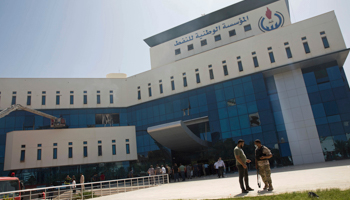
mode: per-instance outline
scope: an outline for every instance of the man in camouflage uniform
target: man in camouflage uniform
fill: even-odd
[[[264,183],[265,184],[264,189],[264,190],[268,189],[268,191],[272,191],[273,189],[271,177],[271,173],[269,160],[272,156],[272,154],[270,150],[265,146],[262,145],[260,140],[258,139],[254,142],[256,146],[255,154],[256,168],[259,172],[260,176],[261,176]]]

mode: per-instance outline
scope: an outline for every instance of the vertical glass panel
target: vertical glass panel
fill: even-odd
[[[27,105],[31,105],[31,96],[27,96]]]
[[[126,144],[126,154],[130,154],[130,145],[128,144]]]
[[[41,149],[38,149],[37,152],[37,160],[41,160]]]
[[[25,150],[21,150],[21,154],[20,161],[23,162],[25,161]]]
[[[70,105],[73,105],[74,103],[74,95],[70,95]]]
[[[148,89],[149,97],[153,96],[152,95],[152,91],[150,86]]]
[[[325,160],[328,161],[335,160],[335,149],[332,135],[327,137],[320,137],[320,141],[321,145],[324,155]]]
[[[257,57],[253,57],[254,67],[259,67],[259,63],[258,62]]]
[[[112,154],[115,155],[116,155],[116,145],[112,145]]]
[[[288,58],[292,58],[292,54],[289,46],[288,48],[287,46],[286,50],[287,56]]]
[[[227,77],[228,73],[227,65],[224,65],[223,68],[225,77],[226,75]]]
[[[85,146],[83,147],[84,157],[86,157],[88,156],[87,146]]]
[[[53,148],[53,159],[57,159],[57,148]]]
[[[140,101],[141,97],[141,92],[142,91],[138,90],[138,98]]]
[[[198,72],[196,75],[196,82],[199,83],[200,83],[200,76]]]
[[[171,84],[172,90],[175,90],[175,86],[174,81],[171,81]]]
[[[84,95],[83,98],[83,103],[86,104],[87,104],[87,95]]]
[[[60,103],[60,96],[58,95],[56,95],[56,105],[59,105]]]
[[[42,96],[42,105],[46,105],[46,96]]]
[[[221,35],[216,35],[215,37],[214,35],[215,41],[220,41],[221,39]]]
[[[98,156],[102,156],[102,146],[100,144],[98,147]]]
[[[161,95],[163,92],[163,87],[161,83],[159,86],[160,92]]]
[[[243,71],[243,69],[242,62],[240,61],[238,61],[238,65],[239,71]]]
[[[15,105],[16,103],[16,96],[12,96],[12,100],[11,105]]]
[[[110,95],[110,104],[113,104],[113,95]]]
[[[183,86],[186,87],[187,87],[187,78],[185,77],[183,77]]]
[[[324,48],[329,48],[329,45],[327,37],[322,37],[322,41],[323,41]]]
[[[269,52],[270,62],[273,63],[275,62],[274,56],[273,52]]]
[[[101,102],[101,100],[100,95],[97,95],[97,104],[100,104]]]
[[[73,157],[72,152],[72,147],[69,147],[68,157],[71,158]]]
[[[305,53],[310,53],[310,49],[308,43],[309,42],[304,42],[303,44],[305,51]]]
[[[213,70],[211,68],[209,71],[210,78],[211,80],[215,78],[214,77]]]

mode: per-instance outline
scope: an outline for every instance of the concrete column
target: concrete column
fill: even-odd
[[[297,165],[310,163],[325,162],[324,158],[313,114],[309,100],[301,69],[296,69],[290,71],[274,75],[277,90],[280,102],[286,129],[294,164]]]

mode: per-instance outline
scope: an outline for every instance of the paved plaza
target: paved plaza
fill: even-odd
[[[143,189],[104,197],[96,198],[102,200],[123,200],[127,199],[140,200],[153,200],[176,199],[216,199],[230,197],[249,196],[266,195],[298,191],[306,191],[318,189],[335,188],[346,189],[350,189],[350,160],[344,160],[338,161],[288,167],[272,169],[272,179],[275,190],[272,192],[262,191],[264,192],[258,192],[257,180],[256,175],[256,171],[249,171],[249,176],[250,186],[256,190],[246,195],[241,194],[241,190],[239,186],[238,177],[238,173],[230,174],[225,177],[227,178],[216,178],[216,176],[210,176],[193,179],[188,181],[172,183],[151,188]]]

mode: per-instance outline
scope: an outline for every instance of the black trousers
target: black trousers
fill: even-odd
[[[237,165],[238,170],[239,174],[239,180],[240,186],[242,190],[245,190],[251,187],[249,187],[248,176],[248,171],[247,167],[245,170],[242,165]],[[243,179],[244,178],[245,186],[244,188]]]
[[[220,179],[220,176],[223,177],[223,173],[224,167],[219,167],[218,172],[218,176]]]

